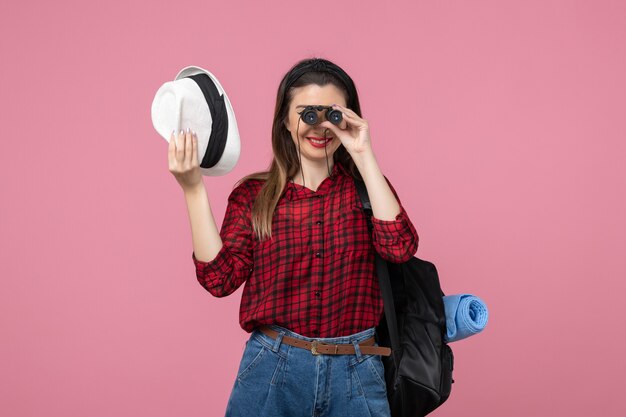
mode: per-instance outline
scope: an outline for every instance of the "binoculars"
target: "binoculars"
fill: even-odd
[[[335,110],[330,106],[325,106],[320,105],[316,106],[307,106],[303,111],[299,113],[302,120],[306,123],[310,125],[314,125],[318,123],[318,116],[317,112],[322,112],[320,111],[326,110],[325,115],[327,120],[336,125],[339,125],[343,119],[342,114],[340,110]]]

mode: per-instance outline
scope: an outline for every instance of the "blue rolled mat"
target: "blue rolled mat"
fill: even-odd
[[[486,325],[488,320],[488,312],[486,304],[478,297],[470,294],[457,294],[451,295],[443,296],[445,310],[447,333],[444,340],[448,343],[460,340],[466,338],[482,331]]]

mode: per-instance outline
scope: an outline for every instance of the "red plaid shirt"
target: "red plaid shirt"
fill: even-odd
[[[378,325],[383,313],[383,301],[375,268],[374,249],[386,260],[398,263],[409,260],[418,249],[418,235],[389,180],[385,177],[402,210],[394,220],[382,220],[372,217],[373,235],[369,234],[365,216],[353,179],[340,163],[334,163],[332,172],[333,176],[325,178],[316,191],[288,181],[276,208],[272,224],[272,238],[261,243],[252,233],[251,218],[252,202],[263,184],[262,180],[248,180],[231,191],[220,234],[224,246],[211,262],[198,261],[192,251],[197,278],[201,285],[215,297],[223,297],[232,293],[245,282],[241,301],[239,319],[241,327],[249,333],[260,324],[276,324],[309,337],[338,337],[352,334]]]

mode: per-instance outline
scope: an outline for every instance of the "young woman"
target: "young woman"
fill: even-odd
[[[218,233],[198,167],[197,145],[193,132],[182,132],[169,143],[170,170],[184,190],[192,229],[193,249],[192,257],[200,284],[215,297],[225,297],[245,283],[240,306],[240,325],[249,335],[226,410],[226,416],[390,416],[381,354],[389,355],[390,349],[378,346],[375,330],[383,313],[383,303],[375,271],[374,250],[390,262],[405,262],[417,252],[418,236],[392,185],[381,172],[374,155],[367,121],[361,117],[358,95],[352,79],[338,66],[327,60],[315,58],[301,61],[291,68],[281,81],[278,91],[272,130],[273,159],[269,171],[251,174],[240,180],[230,194],[223,224]],[[353,178],[364,180],[371,201],[373,230],[370,235]]]

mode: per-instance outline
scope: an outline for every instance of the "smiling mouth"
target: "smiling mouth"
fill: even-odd
[[[313,143],[319,144],[323,144],[328,142],[333,139],[332,138],[332,137],[325,138],[309,137],[305,137]]]

